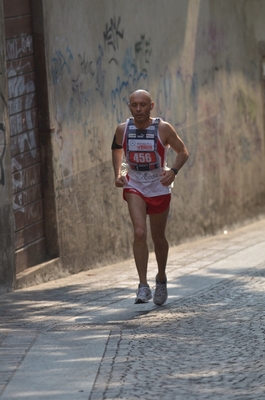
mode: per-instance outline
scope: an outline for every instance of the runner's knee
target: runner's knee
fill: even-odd
[[[153,235],[152,238],[153,242],[155,247],[161,247],[165,245],[166,244],[168,244],[166,237],[163,235]]]
[[[147,237],[147,233],[145,228],[144,230],[142,227],[137,227],[136,229],[135,227],[134,236],[134,240],[138,242],[142,241],[146,241]]]

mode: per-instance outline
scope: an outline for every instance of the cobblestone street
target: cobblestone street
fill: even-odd
[[[265,312],[264,308],[265,296],[265,267],[244,274],[235,280],[228,280],[168,307],[148,314],[140,318],[138,327],[126,328],[111,333],[92,394],[91,399],[111,398],[134,399],[142,398],[149,399],[259,399],[265,398],[265,360],[264,356],[265,342]]]
[[[158,307],[151,301],[147,304],[133,305],[137,279],[133,260],[89,271],[55,281],[23,289],[1,296],[0,327],[0,399],[40,399],[77,399],[170,399],[175,400],[235,399],[244,400],[265,398],[265,238],[265,219],[228,232],[171,248],[168,264],[169,299],[165,306]],[[156,266],[154,254],[150,254],[149,272],[150,284],[154,285]]]

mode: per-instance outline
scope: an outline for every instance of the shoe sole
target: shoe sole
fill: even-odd
[[[167,291],[167,296],[165,300],[163,301],[165,302],[159,303],[161,302],[156,302],[155,299],[155,295],[154,293],[153,300],[154,304],[160,306],[166,303],[166,302],[168,298],[168,293]],[[157,274],[156,276],[156,283],[157,281]],[[166,283],[167,285],[167,281],[166,279]]]
[[[154,300],[154,304],[160,306],[161,306],[166,303],[167,299],[163,302],[161,303],[159,302],[155,302]]]
[[[161,306],[161,305],[165,304],[168,298],[168,295],[165,300],[162,302],[156,301],[154,296],[153,301],[156,306],[157,305]]]
[[[143,300],[139,298],[135,299],[135,304],[139,304],[148,303],[150,299],[151,301],[152,297],[149,297],[151,298],[147,300]]]

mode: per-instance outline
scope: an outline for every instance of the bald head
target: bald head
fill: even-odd
[[[129,103],[131,103],[136,100],[134,99],[139,99],[141,98],[148,102],[152,103],[152,101],[150,93],[145,90],[140,89],[135,91],[131,94],[131,95],[129,99]]]
[[[129,108],[132,115],[134,119],[135,125],[139,128],[143,127],[151,125],[150,124],[150,113],[154,106],[154,102],[153,104],[150,94],[150,93],[144,90],[140,89],[141,90],[137,90],[131,94],[129,102]]]

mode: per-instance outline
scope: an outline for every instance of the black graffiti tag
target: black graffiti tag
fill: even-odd
[[[110,20],[110,26],[107,22],[105,30],[103,33],[104,40],[105,50],[107,46],[112,46],[115,51],[119,48],[119,38],[123,40],[124,33],[124,29],[121,31],[119,27],[121,21],[121,17],[120,16],[116,22],[116,20],[115,16],[114,18]]]
[[[144,33],[143,35],[139,36],[142,38],[137,42],[135,44],[135,49],[136,59],[140,59],[141,60],[141,64],[145,63],[149,63],[149,59],[151,55],[152,51],[151,46],[151,39],[147,40]]]

